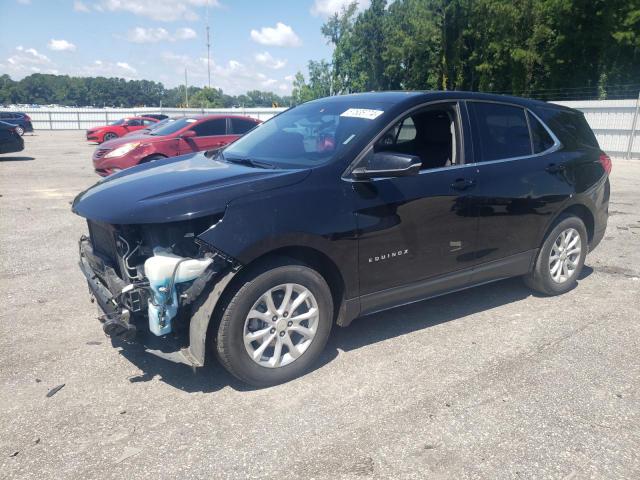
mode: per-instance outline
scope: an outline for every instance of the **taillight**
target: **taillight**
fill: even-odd
[[[27,121],[31,121],[31,118],[26,114],[24,114],[24,119]]]
[[[612,163],[611,159],[606,153],[602,152],[601,153],[599,157],[599,161],[607,174],[608,175],[610,174],[612,167]]]

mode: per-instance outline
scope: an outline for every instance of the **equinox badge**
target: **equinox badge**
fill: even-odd
[[[371,257],[368,258],[369,263],[372,263],[390,259],[408,254],[408,249],[403,249],[405,250],[400,250],[383,254],[379,256]]]

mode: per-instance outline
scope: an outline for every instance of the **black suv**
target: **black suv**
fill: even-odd
[[[153,334],[180,341],[184,356],[192,365],[202,365],[209,346],[232,374],[255,386],[283,382],[303,373],[322,351],[334,322],[343,327],[359,316],[508,277],[522,276],[533,289],[548,295],[562,294],[575,286],[587,254],[603,239],[608,217],[610,159],[600,149],[582,114],[569,108],[521,98],[462,92],[389,92],[339,96],[313,101],[286,111],[259,126],[225,149],[156,161],[115,174],[77,196],[72,211],[88,219],[89,236],[80,238],[80,265],[103,311],[104,332],[129,338],[146,322]]]

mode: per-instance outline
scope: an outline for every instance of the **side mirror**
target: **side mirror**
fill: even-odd
[[[367,155],[366,166],[356,168],[352,172],[352,176],[357,180],[364,180],[376,178],[397,177],[416,175],[420,171],[422,164],[420,157],[390,152],[380,152]]]
[[[187,130],[180,135],[181,138],[191,138],[196,136],[197,135],[195,131],[193,130]]]

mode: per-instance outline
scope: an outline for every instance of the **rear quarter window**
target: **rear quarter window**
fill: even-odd
[[[532,139],[533,149],[534,153],[540,153],[552,148],[555,142],[546,129],[534,115],[528,114],[529,123]]]
[[[243,134],[255,127],[256,123],[252,121],[244,119],[238,118],[231,118],[232,132],[235,134]]]
[[[580,147],[599,148],[597,140],[593,132],[589,126],[584,116],[581,112],[561,109],[547,108],[540,108],[535,111],[541,118],[553,131],[563,144],[572,147]]]

